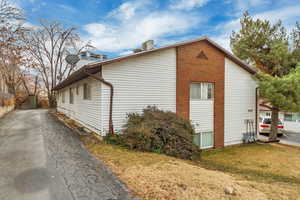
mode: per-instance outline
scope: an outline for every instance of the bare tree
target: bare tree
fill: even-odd
[[[15,94],[18,87],[20,86],[22,77],[20,69],[20,65],[22,64],[22,52],[24,51],[24,47],[21,42],[22,35],[24,34],[25,30],[20,23],[20,20],[23,20],[24,18],[21,10],[15,7],[7,0],[0,0],[0,72],[2,77],[6,83],[8,87],[10,93]]]
[[[49,103],[51,107],[55,106],[56,102],[54,93],[52,90],[53,87],[59,83],[68,76],[74,71],[74,67],[70,65],[65,62],[65,58],[72,50],[76,55],[83,50],[91,46],[87,44],[83,44],[78,34],[75,33],[76,29],[73,27],[67,28],[58,22],[48,22],[42,21],[39,28],[34,29],[30,31],[25,40],[27,44],[29,53],[31,56],[38,64],[36,68],[38,72],[39,72],[47,90]],[[77,45],[80,44],[80,47]]]
[[[8,20],[20,20],[24,19],[22,12],[19,8],[17,8],[11,4],[8,0],[0,0],[0,16],[1,22]]]
[[[20,25],[5,23],[5,26],[0,26],[0,72],[6,83],[8,87],[9,92],[15,95],[17,90],[22,82],[22,72],[21,67],[25,61],[23,55],[22,55],[26,48],[21,41],[25,32],[25,29]]]

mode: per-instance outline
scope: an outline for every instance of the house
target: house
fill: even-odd
[[[290,112],[280,111],[279,114],[279,118],[283,124],[284,126],[284,130],[287,131],[296,132],[300,132],[300,113]],[[268,108],[263,106],[259,106],[259,113],[260,119],[267,118],[271,118],[272,111]]]
[[[152,41],[146,42],[141,50],[132,54],[89,64],[74,73],[54,88],[58,92],[57,110],[103,136],[109,131],[120,131],[126,120],[126,114],[132,112],[141,112],[147,105],[154,105],[161,109],[175,112],[186,119],[190,119],[200,137],[197,142],[201,148],[222,147],[228,145],[237,144],[242,142],[243,135],[246,131],[246,121],[249,120],[253,122],[257,121],[256,83],[251,76],[256,72],[249,66],[208,38],[204,37],[198,39],[177,43],[155,49]]]
[[[76,63],[75,70],[77,70],[86,65],[92,62],[98,61],[102,61],[106,59],[107,59],[107,55],[101,54],[96,54],[88,50],[84,51],[83,51],[79,53],[78,58],[79,56],[79,61]]]

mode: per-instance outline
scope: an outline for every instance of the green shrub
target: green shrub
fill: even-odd
[[[168,112],[160,110],[155,107],[148,107],[144,109],[142,114],[134,113],[128,114],[127,118],[127,122],[124,126],[123,134],[117,136],[118,143],[120,143],[131,149],[134,149],[159,153],[163,153],[168,155],[185,159],[192,159],[192,160],[200,158],[200,151],[198,147],[193,144],[193,136],[195,133],[193,127],[189,121],[183,119],[172,112]]]

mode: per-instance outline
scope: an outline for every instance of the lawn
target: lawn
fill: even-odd
[[[300,149],[286,146],[274,145],[267,144],[263,145],[258,144],[233,146],[222,149],[204,151],[200,162],[195,162],[183,160],[159,154],[133,151],[117,146],[105,144],[92,137],[84,136],[82,140],[87,149],[97,157],[105,162],[130,189],[137,196],[145,200],[179,200],[214,199],[300,199],[300,168]],[[234,194],[231,195],[225,194],[224,189],[229,187],[234,189]]]
[[[294,183],[300,184],[300,148],[274,144],[251,144],[247,145],[240,145],[228,147],[223,149],[219,149],[204,151],[202,155],[202,166],[231,173],[242,175],[251,179],[268,182],[273,182],[271,181]]]

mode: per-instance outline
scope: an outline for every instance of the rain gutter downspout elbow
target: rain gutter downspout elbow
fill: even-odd
[[[94,74],[89,73],[86,69],[82,71],[84,72],[84,73],[101,82],[106,85],[110,88],[110,96],[109,113],[109,133],[113,135],[114,133],[113,122],[112,118],[113,102],[114,88],[112,84],[112,83],[109,82],[103,79],[102,74],[102,73],[98,76]],[[102,69],[102,64],[101,67]]]

